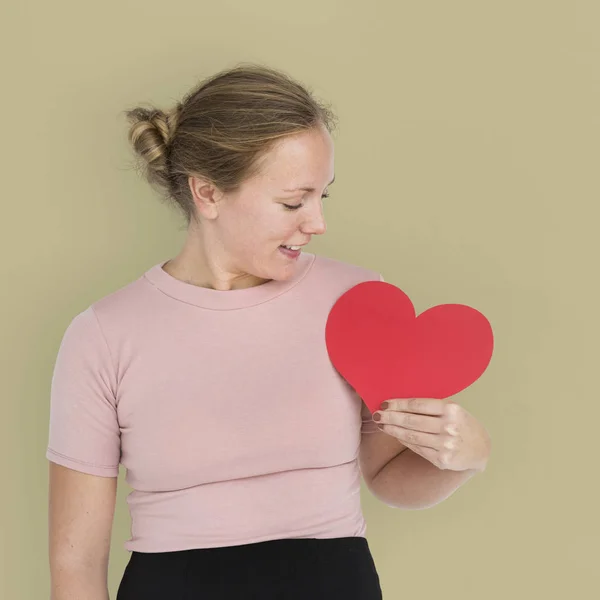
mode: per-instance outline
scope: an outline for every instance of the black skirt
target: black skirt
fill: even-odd
[[[363,536],[325,539],[308,538],[300,539],[282,539],[238,546],[151,553],[132,552],[118,589],[117,600],[383,600],[379,579],[367,541]]]

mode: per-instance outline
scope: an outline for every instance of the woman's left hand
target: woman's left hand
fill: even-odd
[[[395,437],[411,450],[429,461],[438,468],[459,471],[470,469],[484,470],[490,454],[491,440],[483,425],[465,409],[453,401],[423,398],[387,400],[387,409],[375,412],[373,416],[381,414],[381,421],[376,423],[384,432]]]

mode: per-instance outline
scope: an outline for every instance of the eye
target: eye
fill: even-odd
[[[294,205],[283,204],[286,210],[296,210],[302,207],[303,206],[302,204]],[[329,193],[325,193],[320,197],[323,198],[329,198]]]

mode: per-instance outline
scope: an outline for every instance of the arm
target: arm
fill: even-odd
[[[363,429],[361,436],[359,455],[359,465],[362,476],[369,490],[373,492],[372,486],[375,478],[389,462],[402,453],[409,449],[399,440],[378,429],[372,421],[372,414],[368,407],[362,402],[361,416],[364,423],[370,421],[369,426]]]
[[[472,477],[483,469],[471,469],[459,471],[440,469],[424,458],[407,448],[391,460],[379,471],[370,483],[369,488],[373,495],[389,506],[410,510],[415,510],[429,508],[445,500]]]
[[[359,459],[361,473],[370,492],[381,501],[391,507],[407,509],[421,509],[431,507],[447,498],[476,473],[485,469],[485,464],[479,469],[457,471],[440,469],[429,461],[412,451],[396,438],[381,431],[364,432],[361,436]],[[371,411],[362,403],[362,418],[367,420],[372,418]]]
[[[49,469],[49,558],[51,581],[51,600],[109,600],[107,577],[110,544],[116,497],[117,477],[102,477],[81,472],[50,462]]]

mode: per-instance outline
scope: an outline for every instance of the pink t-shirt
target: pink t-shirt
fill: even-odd
[[[362,432],[378,431],[373,420],[361,420],[362,400],[333,367],[325,345],[325,326],[329,311],[341,294],[362,281],[383,280],[375,271],[309,253],[300,254],[293,277],[239,290],[219,291],[182,282],[161,269],[166,260],[150,268],[143,276],[96,302],[75,317],[66,329],[58,352],[52,378],[49,438],[46,457],[55,463],[93,475],[118,477],[120,463],[126,468],[126,482],[134,489],[127,497],[131,518],[131,538],[124,543],[128,551],[155,552],[240,545],[276,539],[365,536],[366,527],[361,508],[358,454]]]

